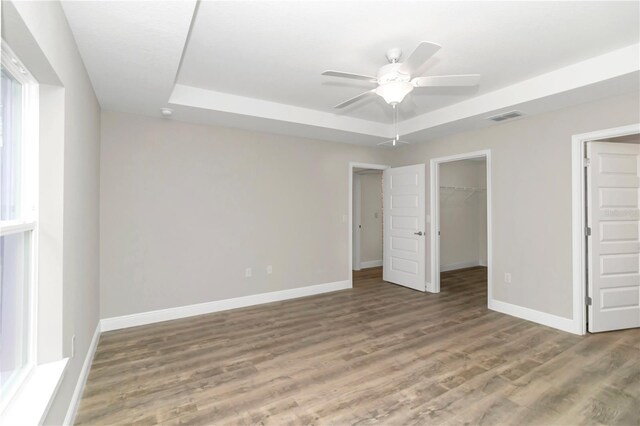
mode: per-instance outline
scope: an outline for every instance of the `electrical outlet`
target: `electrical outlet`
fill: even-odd
[[[245,271],[245,277],[250,278],[248,277],[252,277],[252,269],[250,268],[246,268]]]
[[[505,273],[504,276],[504,282],[508,284],[510,284],[512,282],[512,278],[511,273]]]
[[[273,270],[272,265],[268,265],[266,269],[267,274],[272,274]]]
[[[71,339],[71,357],[73,358],[75,355],[75,347],[76,337],[74,334]]]

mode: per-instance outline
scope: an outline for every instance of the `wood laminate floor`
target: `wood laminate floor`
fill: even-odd
[[[383,282],[380,267],[355,273],[355,289],[105,333],[101,336],[76,419],[78,424],[311,424],[344,425],[374,423],[388,425],[412,424],[539,425],[608,424],[638,425],[640,420],[640,330],[630,330],[579,337],[486,309],[486,269],[478,268],[443,273],[440,295],[426,294]]]

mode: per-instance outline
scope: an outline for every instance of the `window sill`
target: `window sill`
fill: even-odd
[[[43,422],[52,401],[56,393],[64,375],[68,362],[69,358],[65,358],[59,361],[38,365],[33,370],[0,416],[0,423],[7,425],[38,425]]]

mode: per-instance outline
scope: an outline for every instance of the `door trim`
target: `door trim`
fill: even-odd
[[[586,211],[586,199],[585,195],[586,185],[583,162],[586,150],[585,142],[640,133],[640,123],[630,125],[573,135],[571,144],[572,154],[572,258],[573,280],[573,321],[574,333],[582,335],[586,334],[586,288],[587,284],[586,279],[587,260],[586,255],[586,243],[584,235]]]
[[[354,173],[352,174],[353,182],[353,213],[351,217],[353,244],[353,264],[352,266],[353,270],[361,270],[361,233],[355,225],[359,222],[355,219],[361,216],[361,180],[360,175]]]
[[[439,263],[440,253],[440,246],[437,234],[439,227],[439,209],[440,205],[439,188],[439,164],[448,162],[478,158],[486,158],[487,214],[487,260],[488,276],[487,283],[488,287],[487,296],[487,305],[492,300],[493,272],[492,225],[492,188],[491,181],[492,177],[491,158],[491,150],[489,149],[430,159],[430,212],[431,216],[430,231],[431,255],[430,257],[431,271],[431,282],[427,284],[427,291],[434,293],[440,292],[440,267]]]
[[[391,167],[387,165],[353,162],[349,162],[348,169],[348,214],[347,218],[348,226],[348,273],[349,287],[353,288],[353,218],[353,194],[354,186],[353,177],[355,168],[359,168],[379,170],[384,170]]]

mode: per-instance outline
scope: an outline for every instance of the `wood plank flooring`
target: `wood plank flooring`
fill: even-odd
[[[100,340],[76,419],[77,424],[298,424],[349,425],[353,424],[540,425],[607,424],[638,425],[640,421],[640,330],[628,330],[580,337],[495,312],[486,309],[486,269],[478,268],[443,273],[440,294],[425,294],[381,281],[381,268],[374,268],[356,273],[353,289],[327,294],[104,333]]]

